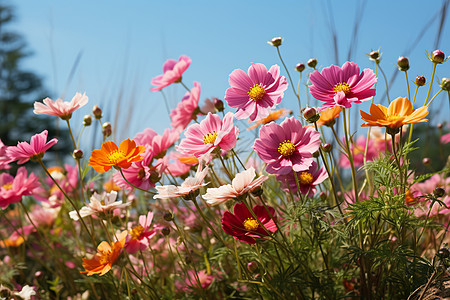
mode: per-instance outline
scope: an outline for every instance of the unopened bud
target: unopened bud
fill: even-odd
[[[440,258],[445,259],[450,257],[450,251],[446,248],[442,248],[438,250],[438,254],[437,254]]]
[[[101,119],[102,117],[102,112],[101,108],[100,108],[96,105],[94,105],[93,110],[92,109],[93,114],[96,119]]]
[[[323,151],[327,153],[331,152],[332,148],[333,148],[331,144],[327,143],[322,146]]]
[[[313,157],[316,158],[318,158],[320,154],[319,151],[317,151],[313,153]]]
[[[431,57],[433,62],[439,64],[443,62],[445,58],[445,54],[440,50],[434,50],[432,53]]]
[[[247,264],[247,269],[248,269],[250,273],[252,273],[256,271],[258,267],[258,264],[254,261],[252,261]]]
[[[416,85],[419,86],[424,86],[426,83],[426,78],[422,75],[418,76],[417,76],[415,80]]]
[[[92,116],[90,115],[85,115],[83,121],[83,125],[86,126],[90,126],[92,122]]]
[[[445,77],[441,79],[441,81],[440,86],[442,90],[446,91],[450,91],[450,78],[445,78]]]
[[[222,112],[224,109],[224,105],[223,101],[217,98],[214,98],[214,104],[215,108],[218,112]]]
[[[317,60],[318,59],[312,58],[307,61],[307,65],[312,68],[315,68],[318,62]]]
[[[78,160],[82,158],[83,158],[83,151],[80,149],[75,149],[73,152],[72,156],[75,157],[73,158]]]
[[[437,197],[441,197],[445,195],[445,190],[442,188],[440,187],[438,187],[434,189],[433,194]]]
[[[102,126],[102,130],[103,136],[108,137],[112,134],[112,128],[110,123],[108,122],[104,122]]]
[[[308,107],[303,110],[303,115],[306,120],[311,123],[313,123],[317,121],[320,117],[320,116],[317,112],[317,110],[313,107]]]
[[[163,217],[164,219],[165,220],[169,222],[173,220],[173,214],[170,212],[165,212]]]
[[[410,67],[408,58],[404,57],[405,56],[400,56],[397,61],[397,65],[399,70],[402,71],[407,71]]]
[[[269,44],[275,47],[279,47],[282,43],[282,38],[280,37],[275,37],[270,41],[268,41],[268,45]]]
[[[295,69],[299,72],[301,72],[305,70],[305,64],[301,63],[298,63],[295,68],[297,68]]]
[[[425,158],[423,158],[422,163],[425,165],[430,165],[431,163],[431,159],[427,157]]]
[[[369,55],[370,59],[374,60],[375,61],[379,61],[380,57],[381,57],[381,53],[377,50],[375,51],[371,51]]]
[[[252,195],[255,195],[253,196],[258,197],[262,195],[263,194],[263,190],[261,186],[259,186],[257,187],[252,190],[251,191]]]
[[[164,227],[161,229],[161,233],[165,236],[169,235],[170,233],[170,228],[168,227]]]
[[[443,124],[442,123],[438,123],[437,126],[438,129],[442,129],[443,128]]]

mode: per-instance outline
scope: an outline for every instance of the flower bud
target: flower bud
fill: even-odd
[[[443,62],[445,58],[445,54],[440,50],[434,50],[432,53],[431,57],[433,62],[439,64]]]
[[[445,190],[443,188],[439,187],[435,188],[433,192],[434,196],[439,197],[441,197],[445,195]]]
[[[442,248],[438,250],[438,254],[437,255],[441,258],[443,259],[448,258],[450,257],[450,251],[446,248]]]
[[[318,62],[316,58],[312,58],[307,61],[307,65],[312,68],[315,68]]]
[[[161,229],[161,233],[165,236],[169,235],[170,233],[170,228],[168,227],[164,227]]]
[[[217,98],[215,98],[213,99],[215,108],[218,112],[222,112],[224,109],[224,105],[223,101]]]
[[[327,143],[322,146],[323,151],[327,153],[331,152],[332,148],[333,148],[331,144]]]
[[[248,269],[250,273],[252,273],[256,271],[258,267],[258,264],[254,261],[252,261],[247,264],[247,269]]]
[[[381,59],[381,54],[379,50],[374,50],[376,51],[371,51],[369,55],[370,59],[378,63]]]
[[[442,129],[443,128],[443,124],[442,123],[438,123],[437,126],[438,129]]]
[[[96,119],[101,119],[102,117],[102,112],[101,108],[100,108],[96,105],[94,105],[93,110],[92,109],[93,114]]]
[[[263,190],[261,186],[259,186],[251,190],[252,195],[255,195],[253,196],[258,197],[262,195],[263,194]]]
[[[431,159],[427,157],[425,157],[424,159],[423,157],[422,163],[425,165],[430,165],[431,163]]]
[[[320,116],[317,112],[317,110],[313,107],[306,107],[302,112],[304,117],[308,122],[313,123],[317,121],[320,117]]]
[[[445,78],[445,77],[441,79],[441,81],[440,86],[442,90],[446,91],[450,91],[450,78]]]
[[[280,37],[275,37],[270,41],[268,41],[268,44],[273,46],[275,47],[279,47],[282,43],[282,38]]]
[[[92,122],[92,116],[90,115],[85,115],[83,121],[83,125],[86,126],[90,126]]]
[[[112,128],[110,123],[108,122],[104,122],[102,126],[102,130],[103,136],[108,137],[112,134]]]
[[[170,212],[165,212],[163,217],[164,219],[165,220],[169,222],[173,220],[173,214]]]
[[[426,82],[426,78],[422,75],[418,76],[415,79],[415,84],[418,86],[424,86]]]
[[[406,71],[410,68],[409,63],[409,62],[408,58],[404,57],[405,56],[400,56],[397,61],[397,66],[400,71]]]
[[[73,155],[74,159],[78,160],[82,158],[83,158],[83,151],[80,149],[75,149],[73,152],[72,157]]]
[[[320,154],[319,151],[317,151],[312,154],[314,158],[318,158]]]
[[[297,68],[295,69],[299,72],[301,72],[305,70],[305,65],[302,63],[298,63],[295,68]]]

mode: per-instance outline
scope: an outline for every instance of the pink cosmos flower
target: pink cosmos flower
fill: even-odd
[[[448,133],[446,134],[442,136],[441,135],[440,141],[443,145],[444,144],[450,143],[450,133]]]
[[[20,167],[17,172],[16,176],[14,178],[12,175],[5,173],[0,173],[0,208],[5,209],[10,203],[16,203],[21,201],[23,196],[32,195],[34,192],[40,185],[38,178],[34,173],[30,173],[29,177],[27,177],[27,172],[25,167]]]
[[[185,280],[185,285],[181,287],[183,291],[187,292],[189,291],[189,287],[198,287],[198,282],[200,283],[202,289],[206,289],[210,286],[214,279],[214,277],[213,276],[208,274],[205,270],[199,270],[196,275],[195,271],[189,270],[187,276]],[[198,277],[198,281],[197,280]]]
[[[148,128],[138,134],[133,138],[137,145],[143,145],[147,149],[151,150],[153,157],[160,158],[164,156],[168,148],[169,148],[178,140],[180,136],[180,132],[176,129],[173,128],[169,129],[165,129],[163,135],[159,135],[153,130]]]
[[[135,253],[141,250],[141,251],[145,249],[149,246],[149,240],[156,234],[156,230],[154,229],[149,230],[152,222],[153,216],[153,212],[148,212],[147,216],[143,215],[139,216],[139,224],[128,231],[127,239],[125,244],[125,248],[128,253]]]
[[[253,148],[261,159],[267,164],[266,171],[272,174],[285,175],[292,171],[299,172],[308,170],[314,161],[313,153],[319,150],[320,142],[320,133],[310,126],[303,127],[300,122],[293,117],[286,119],[279,125],[273,122],[263,126],[260,130],[259,134],[260,138],[256,139]]]
[[[227,201],[230,199],[236,198],[249,192],[253,190],[262,185],[262,183],[268,179],[268,177],[263,175],[255,179],[256,175],[255,169],[251,166],[249,169],[237,174],[236,175],[231,184],[224,185],[218,188],[208,188],[206,193],[203,197],[209,205],[218,205]]]
[[[312,164],[307,171],[297,172],[297,177],[299,184],[300,189],[300,193],[309,197],[313,197],[317,190],[315,186],[323,182],[328,176],[328,175],[324,166],[319,170],[317,164],[314,160]],[[281,183],[282,188],[290,192],[297,191],[297,185],[294,173],[293,171],[286,175],[276,175],[277,180]]]
[[[202,171],[202,163],[199,163],[196,175],[193,177],[189,177],[179,186],[170,185],[160,186],[156,186],[158,194],[154,196],[154,199],[163,199],[180,197],[188,195],[193,192],[197,190],[201,187],[207,185],[207,183],[202,183],[208,171],[208,165]]]
[[[48,142],[47,141],[48,130],[44,130],[42,133],[33,135],[31,138],[30,143],[24,142],[18,142],[17,146],[9,146],[6,150],[6,154],[10,157],[12,161],[17,161],[18,164],[22,164],[30,160],[39,160],[43,158],[45,152],[59,141],[55,138],[54,138]]]
[[[57,116],[64,120],[69,120],[71,117],[73,112],[88,103],[88,98],[84,93],[83,95],[77,92],[70,102],[66,102],[61,99],[54,101],[49,98],[45,98],[42,103],[36,101],[34,104],[34,114],[45,114]]]
[[[364,156],[367,140],[366,136],[359,136],[355,143],[350,143],[350,150],[352,154],[353,158],[354,166],[359,167],[364,164]],[[385,153],[385,143],[384,139],[369,139],[366,160],[368,161],[372,161],[380,156],[380,153]],[[347,156],[342,152],[339,159],[339,165],[343,168],[351,168],[350,162]],[[392,149],[392,141],[387,139],[386,144],[388,145],[388,149]],[[343,138],[343,144],[346,145],[345,141]]]
[[[175,177],[182,176],[186,174],[190,171],[192,165],[196,165],[194,164],[190,164],[180,161],[180,157],[182,159],[186,157],[186,156],[178,152],[174,151],[173,151],[168,154],[167,158],[168,162],[167,163],[167,167],[165,171],[168,174],[170,174]],[[198,164],[198,161],[195,157],[195,159]]]
[[[310,76],[310,80],[312,84],[309,88],[313,97],[321,101],[325,102],[322,106],[323,109],[338,106],[349,108],[352,103],[360,103],[368,100],[376,94],[376,90],[371,88],[375,84],[377,80],[375,75],[371,69],[364,69],[361,75],[359,67],[356,63],[346,61],[341,68],[334,65],[323,69],[322,72],[315,70]]]
[[[176,129],[180,131],[184,130],[187,127],[191,120],[196,118],[195,112],[198,108],[198,103],[199,103],[201,87],[199,82],[194,82],[194,86],[190,92],[186,92],[185,96],[183,97],[181,102],[179,102],[176,108],[172,110],[170,114],[171,122],[171,126]]]
[[[121,201],[115,201],[117,197],[117,192],[113,191],[111,193],[107,193],[97,194],[96,192],[92,195],[90,199],[90,203],[80,209],[79,212],[82,218],[92,215],[96,215],[105,214],[111,212],[116,209],[120,208],[124,208],[132,204],[129,202],[124,203]],[[69,211],[69,216],[75,221],[79,220],[79,216],[75,210],[70,212]]]
[[[278,65],[274,65],[267,71],[266,66],[259,63],[256,64],[252,63],[248,70],[248,76],[242,69],[236,69],[229,75],[229,83],[231,87],[227,89],[225,99],[230,107],[237,108],[235,116],[238,119],[248,118],[252,121],[259,120],[268,116],[271,109],[280,103],[288,86],[285,76],[280,76],[280,69]]]
[[[233,125],[233,113],[227,113],[222,121],[219,116],[208,113],[207,117],[198,124],[193,124],[188,127],[185,133],[186,138],[182,140],[177,150],[182,153],[199,157],[213,150],[217,147],[227,151],[232,149],[236,144],[239,129]]]
[[[10,169],[10,165],[8,164],[11,162],[11,158],[6,154],[7,145],[6,147],[0,138],[0,170],[3,169]]]
[[[225,212],[222,218],[222,228],[226,233],[243,242],[250,244],[256,244],[256,239],[262,239],[266,236],[270,235],[277,230],[276,224],[277,218],[275,215],[275,210],[271,207],[266,207],[262,205],[255,205],[252,210],[254,214],[260,222],[257,221],[244,203],[236,203],[234,207],[234,215],[228,211]]]
[[[152,92],[158,91],[168,86],[173,83],[181,82],[182,76],[191,63],[191,59],[184,55],[180,55],[178,62],[173,59],[169,59],[164,63],[163,68],[163,74],[157,76],[152,79],[151,84],[157,87],[151,88]]]

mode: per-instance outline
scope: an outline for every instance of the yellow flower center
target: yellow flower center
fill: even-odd
[[[314,179],[311,173],[307,172],[301,172],[298,177],[299,182],[304,185],[310,185],[313,181]]]
[[[255,219],[251,218],[247,218],[243,223],[245,229],[249,231],[256,231],[258,229],[259,225],[257,221]]]
[[[341,83],[337,83],[334,87],[334,91],[337,93],[341,91],[345,93],[346,94],[350,93],[350,88],[348,84],[344,82],[339,82]]]
[[[289,140],[285,140],[285,141],[279,144],[278,151],[281,155],[285,156],[289,156],[293,154],[296,149],[294,144]]]
[[[217,133],[214,131],[212,132],[211,132],[204,136],[203,139],[204,144],[209,144],[207,143],[214,144],[215,141],[217,137]]]
[[[12,189],[12,184],[10,183],[6,184],[5,184],[1,187],[5,190],[9,190]]]
[[[255,84],[255,85],[251,87],[248,93],[249,98],[253,99],[253,100],[257,101],[261,99],[262,99],[266,92],[265,92],[264,88],[257,84]]]
[[[113,151],[107,155],[107,158],[111,163],[116,164],[125,159],[125,153],[123,151],[119,150],[115,150]]]
[[[139,238],[144,231],[144,230],[143,226],[139,225],[135,227],[130,231],[130,235],[132,239],[139,239]]]

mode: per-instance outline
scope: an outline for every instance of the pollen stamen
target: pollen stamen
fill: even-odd
[[[279,144],[278,151],[281,155],[285,156],[289,156],[293,154],[295,152],[296,148],[294,144],[289,140],[285,140],[285,141]]]
[[[298,177],[300,184],[305,185],[310,185],[313,181],[314,179],[311,173],[307,172],[301,172]]]
[[[123,151],[119,150],[115,150],[113,151],[107,155],[107,158],[111,163],[116,164],[125,159],[125,153]]]
[[[258,221],[252,218],[247,218],[243,223],[245,229],[249,231],[256,231],[258,229],[259,225]]]
[[[254,84],[250,89],[248,93],[249,98],[253,99],[255,101],[262,99],[266,92],[265,93],[265,89],[258,84]]]
[[[334,87],[334,91],[337,93],[341,91],[347,94],[351,92],[351,90],[349,86],[346,82],[339,82],[341,83],[337,83]]]
[[[216,131],[212,131],[214,132],[211,132],[204,136],[203,139],[204,144],[214,144],[215,141],[217,137],[217,135]]]

